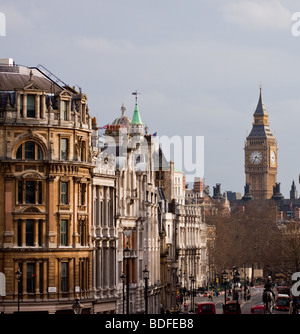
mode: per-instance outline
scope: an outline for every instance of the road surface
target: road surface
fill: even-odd
[[[240,299],[241,309],[241,313],[244,314],[251,314],[251,307],[257,304],[263,303],[262,302],[262,298],[263,288],[259,287],[254,287],[250,289],[251,296],[250,300],[244,302],[244,298]],[[213,302],[215,303],[216,311],[217,314],[223,314],[223,313],[224,294],[223,294],[213,298]],[[194,302],[204,302],[211,301],[207,298],[209,297],[200,296],[196,296],[198,297],[194,297]],[[191,309],[190,305],[191,301],[191,298],[189,298],[184,301],[187,303],[187,309],[189,310]],[[278,311],[274,309],[274,314],[286,314],[289,312],[283,311]]]

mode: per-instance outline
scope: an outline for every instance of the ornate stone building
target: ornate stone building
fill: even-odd
[[[207,279],[206,234],[206,226],[202,214],[202,210],[200,206],[196,204],[188,204],[184,205],[176,205],[175,210],[176,242],[176,247],[178,266],[178,272],[180,280],[180,286],[189,290],[193,288],[201,287],[205,286]]]
[[[50,313],[72,311],[75,294],[83,301],[87,312],[92,306],[90,301],[92,290],[91,194],[91,180],[93,168],[91,146],[92,120],[89,114],[87,103],[87,96],[60,82],[56,83],[46,74],[39,69],[20,66],[10,66],[4,61],[0,66],[0,155],[1,159],[0,170],[0,190],[2,195],[0,201],[0,272],[4,272],[6,279],[6,297],[0,297],[0,311],[10,313],[17,310],[18,294],[22,303],[22,311],[46,311]],[[15,274],[19,268],[21,272],[19,287]]]
[[[145,273],[147,268],[149,277],[147,299],[148,313],[160,313],[162,307],[166,309],[175,306],[177,290],[181,285],[190,288],[190,276],[195,278],[195,287],[204,285],[203,274],[205,263],[205,226],[200,206],[184,204],[183,191],[177,191],[184,188],[184,175],[180,172],[174,173],[174,164],[166,162],[161,150],[143,124],[136,100],[132,120],[125,115],[125,105],[121,106],[121,115],[108,126],[100,144],[96,119],[91,118],[87,104],[87,96],[64,83],[43,67],[33,68],[14,65],[10,61],[2,60],[0,66],[0,189],[3,195],[0,199],[0,276],[6,278],[5,296],[0,296],[0,312],[11,313],[16,312],[19,299],[22,311],[30,312],[69,313],[77,297],[84,306],[83,313],[143,313],[146,307],[145,298]]]
[[[95,124],[92,138],[93,150],[96,166],[93,173],[92,190],[92,227],[91,231],[93,243],[93,285],[94,306],[93,313],[115,313],[119,296],[117,289],[116,272],[116,255],[118,239],[115,210],[116,208],[116,192],[115,157],[101,152],[98,141],[98,131]]]
[[[127,293],[125,288],[126,297],[123,301],[123,284],[127,286],[127,280],[129,280],[129,313],[141,313],[145,311],[145,299],[144,294],[145,284],[143,273],[146,267],[149,272],[148,289],[148,313],[159,313],[161,297],[160,270],[159,260],[160,256],[160,243],[158,229],[158,219],[157,214],[158,200],[154,182],[154,171],[151,167],[151,136],[144,134],[143,126],[137,103],[131,121],[125,114],[125,105],[121,106],[121,116],[114,120],[111,125],[107,127],[105,134],[105,142],[102,154],[113,155],[116,160],[116,190],[115,227],[117,236],[116,251],[116,283],[119,294],[117,313],[127,312]],[[130,251],[129,257],[125,255],[124,250],[128,247]],[[129,269],[127,273],[127,260]]]

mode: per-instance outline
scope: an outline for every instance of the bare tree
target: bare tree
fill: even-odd
[[[223,268],[230,268],[234,266],[244,266],[244,264],[251,266],[255,264],[262,268],[273,268],[277,262],[278,244],[280,240],[280,233],[276,221],[276,208],[271,201],[256,202],[252,201],[243,206],[239,207],[229,215],[224,215],[219,211],[217,215],[209,219],[209,224],[215,225],[215,243],[213,249],[213,255],[212,257],[215,262],[215,266],[219,272]]]
[[[281,260],[277,266],[280,271],[287,276],[291,276],[295,272],[300,271],[300,222],[291,221],[285,223],[280,226],[281,234],[282,236],[280,246],[281,253],[279,255]]]

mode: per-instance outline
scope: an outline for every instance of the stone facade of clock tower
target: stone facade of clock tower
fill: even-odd
[[[260,92],[258,104],[253,116],[253,124],[252,129],[245,142],[245,166],[246,182],[250,187],[251,194],[255,200],[267,199],[271,198],[273,191],[273,187],[276,183],[277,171],[277,144],[275,136],[271,132],[269,125],[269,121],[268,114],[262,100],[262,91],[260,87]]]

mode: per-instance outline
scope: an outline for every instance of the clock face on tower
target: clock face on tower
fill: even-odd
[[[256,165],[260,164],[262,160],[262,154],[258,151],[253,151],[250,155],[250,159],[251,163],[255,164]]]
[[[276,155],[275,151],[271,151],[270,156],[271,164],[274,165],[276,164]]]

